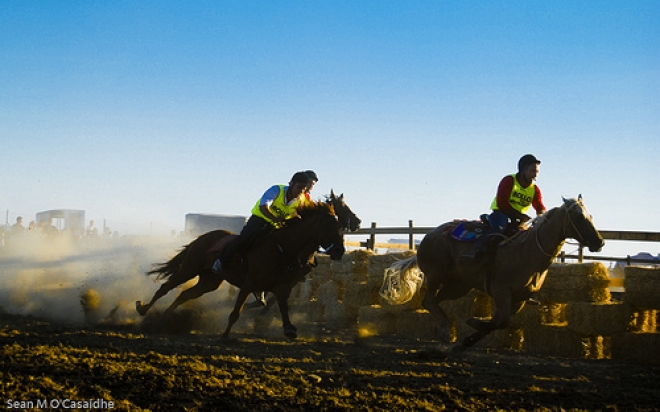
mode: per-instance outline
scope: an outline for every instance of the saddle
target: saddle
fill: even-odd
[[[457,225],[449,227],[447,235],[457,241],[467,243],[474,243],[477,239],[486,234],[490,227],[489,218],[488,214],[481,214],[480,220],[466,221],[457,221]],[[515,225],[509,224],[503,235],[504,235],[507,240],[524,230],[521,229]]]
[[[456,225],[449,228],[447,235],[453,239],[460,242],[471,243],[475,242],[480,237],[487,232],[490,227],[488,220],[488,215],[484,214],[480,216],[481,220],[477,221],[476,220],[472,221],[458,221]]]

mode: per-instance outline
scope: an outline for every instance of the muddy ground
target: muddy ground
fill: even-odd
[[[203,333],[159,328],[156,318],[141,324],[117,326],[102,325],[76,326],[29,316],[12,315],[2,312],[0,316],[0,374],[2,402],[6,409],[18,410],[39,400],[80,401],[101,400],[114,403],[114,410],[191,411],[231,410],[270,411],[339,411],[348,410],[381,411],[414,410],[422,411],[453,410],[608,410],[613,411],[660,410],[660,367],[606,360],[580,360],[533,356],[514,352],[477,349],[458,357],[446,355],[436,342],[388,336],[361,337],[354,331],[331,333],[312,323],[298,325],[301,337],[294,341],[253,330],[236,333],[233,342],[223,342],[217,333]],[[187,322],[185,312],[180,312],[177,322]]]

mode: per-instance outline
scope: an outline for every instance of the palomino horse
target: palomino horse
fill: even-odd
[[[232,326],[238,319],[243,306],[250,293],[257,291],[270,291],[276,295],[282,318],[285,335],[294,339],[297,335],[296,327],[290,323],[287,301],[292,288],[299,279],[300,255],[322,247],[332,260],[340,260],[344,253],[343,237],[339,223],[331,203],[317,203],[300,211],[301,219],[294,219],[284,227],[273,231],[256,242],[247,252],[244,264],[238,256],[219,274],[214,274],[210,268],[215,255],[208,252],[222,239],[231,234],[227,231],[217,230],[202,235],[188,245],[178,254],[169,261],[154,268],[149,274],[159,274],[159,278],[168,279],[159,289],[149,303],[136,302],[136,310],[144,316],[153,304],[173,288],[199,275],[199,279],[196,285],[182,292],[164,313],[170,313],[180,305],[185,302],[217,289],[223,281],[227,281],[240,289],[223,338],[228,338]]]
[[[439,305],[440,301],[458,299],[475,288],[492,296],[495,306],[494,316],[489,320],[471,318],[466,322],[478,331],[463,340],[453,351],[460,352],[473,345],[494,330],[507,328],[512,315],[519,312],[534,292],[541,288],[550,265],[560,251],[566,238],[574,238],[594,252],[602,250],[604,242],[583,205],[581,196],[577,199],[564,200],[563,206],[552,209],[537,219],[529,230],[520,233],[510,240],[499,246],[493,260],[482,262],[465,262],[461,257],[470,250],[472,244],[459,242],[450,237],[449,233],[457,226],[456,222],[445,223],[426,235],[420,244],[416,256],[396,263],[392,267],[401,269],[401,278],[406,278],[406,271],[418,268],[423,272],[427,289],[422,304],[441,325],[441,341],[450,343],[449,318]]]

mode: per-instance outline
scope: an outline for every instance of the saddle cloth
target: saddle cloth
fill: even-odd
[[[460,221],[457,225],[450,229],[449,234],[450,237],[460,242],[474,242],[486,232],[487,228],[483,222],[479,221]]]

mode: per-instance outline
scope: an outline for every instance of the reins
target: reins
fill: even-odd
[[[566,230],[567,222],[569,222],[577,234],[578,239],[577,239],[580,243],[584,243],[584,238],[576,226],[573,222],[569,217],[569,213],[572,208],[578,205],[577,203],[573,203],[570,207],[564,209],[565,214],[563,223],[561,228],[563,237],[565,238],[567,237]],[[535,238],[537,246],[542,253],[546,256],[552,258],[556,256],[546,252],[543,248],[540,242],[539,234],[539,230],[537,228]],[[539,225],[544,223],[548,219],[544,219]]]

